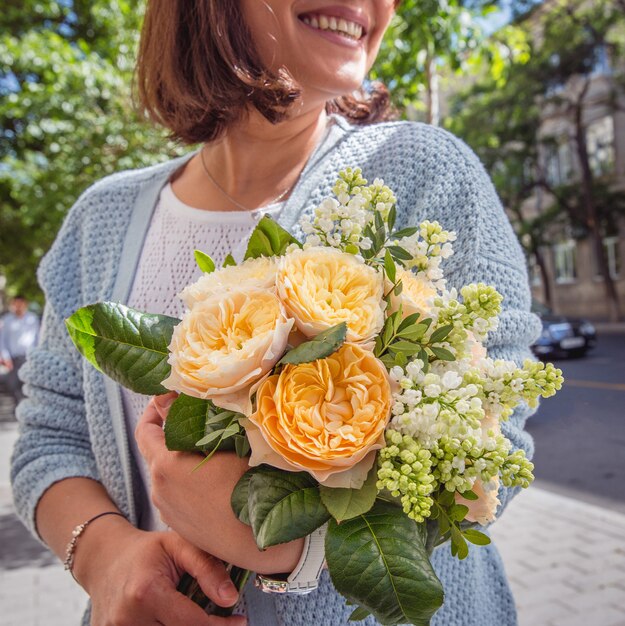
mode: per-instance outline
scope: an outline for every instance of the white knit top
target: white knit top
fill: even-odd
[[[198,279],[201,273],[194,259],[194,250],[198,249],[210,255],[219,268],[229,253],[238,261],[242,260],[249,236],[262,216],[268,214],[277,217],[285,203],[277,203],[252,211],[214,211],[194,208],[183,203],[174,193],[170,182],[162,190],[145,239],[128,301],[129,306],[141,311],[168,315],[180,318],[184,312],[184,303],[177,297],[184,287]],[[122,389],[128,433],[133,434],[138,421],[149,401],[149,397]],[[150,509],[141,521],[142,528],[152,530],[164,528],[156,510],[150,502]],[[134,437],[130,435],[130,445],[145,484],[150,486],[149,473],[145,463],[138,450]]]

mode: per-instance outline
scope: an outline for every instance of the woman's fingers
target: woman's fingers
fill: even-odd
[[[181,570],[187,572],[197,580],[206,596],[221,607],[228,607],[233,605],[238,601],[239,594],[233,583],[222,562],[175,535],[171,534],[170,539],[173,543],[171,553],[177,567]]]
[[[148,404],[139,421],[135,430],[135,436],[140,452],[148,461],[156,455],[166,449],[164,432],[162,427],[163,421],[156,407],[155,398],[152,398]]]
[[[153,397],[152,399],[157,412],[163,421],[165,421],[167,417],[169,410],[171,406],[178,396],[177,392],[169,392],[169,393]]]

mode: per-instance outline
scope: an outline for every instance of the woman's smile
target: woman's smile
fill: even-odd
[[[332,42],[350,47],[360,47],[369,31],[369,17],[364,13],[346,6],[331,6],[298,15],[299,21],[317,34]]]

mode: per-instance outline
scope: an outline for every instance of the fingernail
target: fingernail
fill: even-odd
[[[235,587],[232,582],[226,581],[220,585],[219,589],[219,593],[222,598],[227,601],[237,601],[238,593]]]

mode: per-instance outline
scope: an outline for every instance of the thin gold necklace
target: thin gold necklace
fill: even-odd
[[[213,184],[229,201],[240,209],[249,212],[255,210],[241,204],[234,198],[218,183],[210,172],[206,164],[204,156],[204,148],[201,149],[200,155],[202,164],[205,172]],[[293,183],[270,202],[265,205],[266,207],[279,202],[290,192],[291,192],[297,183],[302,172],[300,172]]]

